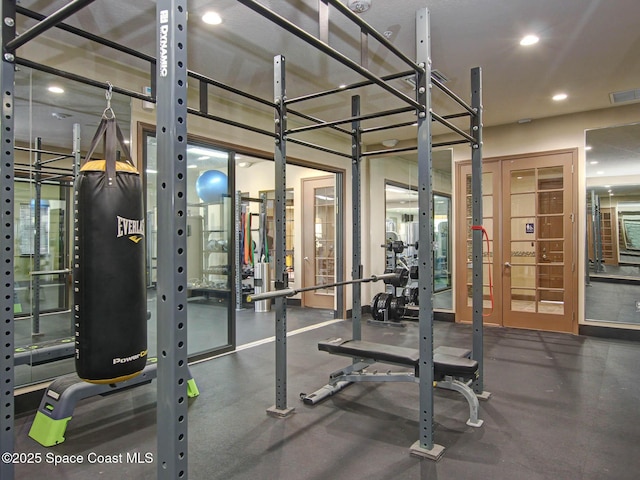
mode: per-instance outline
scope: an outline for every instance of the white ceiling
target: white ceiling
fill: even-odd
[[[484,127],[610,107],[610,92],[640,88],[640,27],[640,3],[632,0],[372,0],[372,8],[360,16],[378,30],[392,32],[390,41],[412,59],[415,55],[415,11],[425,6],[430,10],[433,67],[449,78],[448,86],[467,100],[470,87],[469,70],[477,65],[483,68]],[[273,55],[284,54],[287,60],[287,94],[289,98],[363,80],[356,74],[270,22],[235,0],[194,0],[189,2],[188,49],[190,69],[269,100],[273,97]],[[70,24],[143,52],[155,56],[155,1],[98,0],[67,20]],[[318,31],[317,0],[260,0],[264,4],[292,22],[314,34]],[[338,12],[331,9],[330,44],[357,62],[360,56],[359,31]],[[295,106],[297,109],[327,120],[346,118],[350,115],[350,92]],[[369,69],[378,76],[409,69],[373,39],[369,39]],[[364,113],[404,106],[378,88],[368,87],[361,92]],[[46,36],[70,42],[115,59],[122,56],[104,47],[89,46],[88,41],[75,39],[55,28]],[[48,16],[68,2],[61,0],[21,0],[20,5]],[[411,128],[365,137],[365,142],[375,143],[387,136],[410,140],[416,133]],[[223,23],[216,27],[203,26],[199,16],[209,7],[222,15]],[[434,94],[434,108],[440,113],[455,113],[460,109]],[[526,47],[519,46],[520,37],[533,32],[541,38],[537,45]],[[86,99],[79,97],[80,103],[63,107],[80,112],[87,109]],[[408,95],[412,95],[411,86],[399,80],[394,84]],[[551,95],[565,91],[569,98],[562,102],[551,101]],[[18,31],[24,31],[33,21],[19,17]],[[636,141],[633,162],[639,165],[640,151]],[[28,58],[29,43],[17,53]],[[407,118],[391,118],[382,121],[403,121]],[[103,98],[92,106],[94,114]]]

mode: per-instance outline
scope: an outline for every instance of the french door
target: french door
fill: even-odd
[[[315,177],[303,179],[303,287],[328,285],[335,283],[335,264],[336,216],[335,175],[325,177]],[[327,287],[314,290],[303,292],[302,302],[303,306],[319,308],[334,309],[335,287]]]
[[[489,241],[483,240],[483,282],[485,323],[506,326],[550,331],[577,332],[576,308],[577,280],[577,225],[575,221],[575,183],[573,167],[578,154],[573,150],[496,159],[483,162],[483,226]],[[458,255],[457,272],[456,318],[461,321],[471,321],[471,284],[472,280],[471,259],[471,164],[460,164],[458,168],[458,184],[457,249]]]

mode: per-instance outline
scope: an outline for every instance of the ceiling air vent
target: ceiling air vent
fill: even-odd
[[[630,90],[617,92],[609,93],[611,103],[616,104],[636,102],[640,101],[640,89],[634,89]]]
[[[436,69],[435,69],[433,70],[432,71],[432,77],[439,81],[440,83],[444,84],[448,82],[449,78],[444,75],[443,73]],[[415,76],[413,75],[409,75],[411,76],[404,77],[403,80],[412,86],[412,87],[415,91]]]

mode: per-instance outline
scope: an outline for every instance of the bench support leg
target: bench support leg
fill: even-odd
[[[484,421],[478,418],[479,404],[478,399],[472,389],[468,387],[465,383],[448,376],[443,380],[437,382],[437,387],[455,391],[462,394],[468,402],[470,414],[467,425],[474,427],[481,427]]]
[[[337,381],[337,382],[328,384],[320,388],[314,392],[310,394],[301,394],[301,399],[305,405],[314,405],[319,402],[331,396],[349,386],[353,382],[343,381]]]

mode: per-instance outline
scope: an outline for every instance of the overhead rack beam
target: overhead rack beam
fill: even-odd
[[[111,88],[114,93],[122,94],[129,97],[139,99],[145,101],[155,102],[155,100],[151,97],[135,91],[118,87],[114,85],[110,85],[106,82],[102,82],[95,80],[76,74],[47,66],[22,58],[15,58],[15,64],[54,75],[105,90]]]
[[[289,137],[287,141],[310,148],[314,149],[335,155],[347,158],[351,158],[351,155],[344,153],[325,147],[305,141]]]
[[[403,61],[415,71],[420,71],[425,69],[417,64],[402,52],[385,37],[349,9],[345,4],[338,0],[326,0],[344,15],[356,24],[369,35],[373,37],[390,51]]]
[[[285,100],[287,104],[290,104],[310,100],[333,94],[351,90],[373,85],[375,85],[375,81],[367,80],[323,91],[305,95]],[[380,77],[382,80],[387,81],[406,77],[414,73],[410,71],[396,73]]]
[[[287,131],[286,133],[289,134],[304,132],[337,125],[349,123],[353,122],[357,118],[351,117],[350,118],[338,120],[300,127],[294,128]],[[361,121],[404,113],[414,111],[410,106],[397,109],[363,115],[358,116],[357,120]]]
[[[202,112],[190,107],[187,110],[190,114],[228,125],[236,127],[266,136],[275,137],[275,134],[272,132],[238,122],[220,117],[207,113]]]
[[[411,121],[405,122],[397,124],[391,125],[386,125],[374,127],[364,128],[361,129],[361,133],[365,134],[375,132],[398,128],[409,126],[416,126],[416,119]]]
[[[31,148],[25,147],[15,146],[14,150],[25,151],[35,153],[39,153],[47,155],[63,155],[63,158],[69,157],[73,157],[73,154],[69,154],[65,155],[60,153],[62,152],[51,151],[40,149]]]
[[[341,53],[294,24],[288,20],[254,0],[237,0],[241,3],[245,5],[261,15],[324,53],[368,79],[406,103],[421,111],[424,107],[410,97],[401,92],[387,83],[379,77]]]
[[[401,153],[406,152],[415,151],[419,148],[416,146],[412,146],[408,147],[393,148],[380,150],[363,152],[360,156],[365,157],[380,155],[386,155],[396,153]]]
[[[214,86],[243,97],[273,108],[275,108],[274,102],[263,99],[259,97],[242,91],[234,87],[225,84],[212,78],[206,76],[192,71],[188,71],[188,76],[198,80]]]
[[[473,144],[476,142],[476,139],[463,130],[449,122],[434,112],[431,113],[432,118],[448,128],[466,139]]]
[[[431,76],[431,82],[439,89],[469,112],[470,115],[475,116],[476,114],[473,108],[469,105],[455,93],[438,80],[435,77]]]
[[[432,144],[432,148],[436,148],[441,147],[458,145],[462,144],[466,144],[470,143],[466,140],[451,140],[453,141],[449,141],[434,143]]]
[[[91,33],[64,23],[56,23],[55,27],[67,32],[94,42],[132,56],[150,62],[155,62],[155,58],[151,56],[135,50],[112,41]],[[43,20],[49,17],[20,6],[17,6],[15,11],[19,14],[37,20]]]
[[[44,32],[55,26],[67,18],[91,3],[96,0],[74,0],[42,20],[15,38],[4,45],[5,52],[13,52],[28,42]]]

